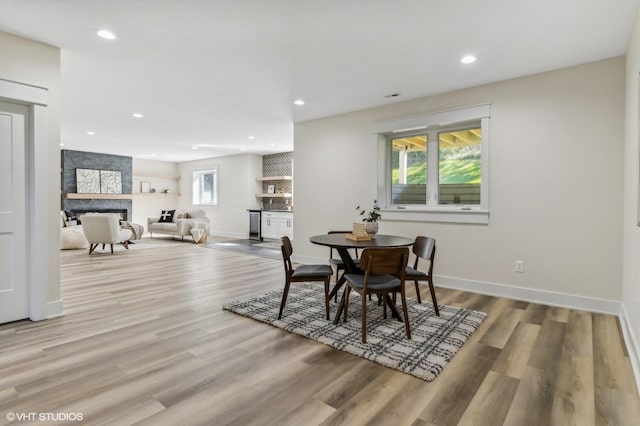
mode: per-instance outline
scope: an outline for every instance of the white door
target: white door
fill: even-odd
[[[29,237],[26,226],[26,170],[25,166],[27,160],[25,151],[26,141],[26,131],[29,116],[28,107],[0,101],[0,323],[17,320],[29,317],[29,303],[26,268],[26,242]]]

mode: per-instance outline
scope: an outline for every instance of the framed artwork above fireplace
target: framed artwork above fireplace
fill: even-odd
[[[76,175],[77,193],[94,194],[100,193],[100,171],[98,170],[76,168]]]

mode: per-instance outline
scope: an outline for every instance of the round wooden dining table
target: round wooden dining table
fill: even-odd
[[[331,291],[329,298],[334,297],[346,281],[344,274],[363,273],[355,263],[349,252],[349,249],[356,249],[412,246],[415,240],[407,237],[399,236],[376,234],[375,238],[370,240],[360,241],[351,240],[346,237],[347,233],[334,233],[330,234],[317,235],[310,237],[310,242],[314,244],[330,247],[336,249],[345,267],[345,271]],[[341,314],[344,307],[344,292],[339,304],[337,313],[333,321],[336,325],[340,320]],[[388,303],[391,309],[393,316],[402,321],[395,308],[388,299]]]

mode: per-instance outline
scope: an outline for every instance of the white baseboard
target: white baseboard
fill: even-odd
[[[624,303],[621,303],[621,311],[619,317],[623,335],[629,356],[635,378],[638,393],[640,393],[640,346],[638,346],[638,341],[634,338],[635,334],[630,321],[629,321],[627,312]]]
[[[553,306],[564,307],[614,315],[620,315],[620,302],[613,300],[592,298],[578,295],[574,295],[543,290],[526,288],[503,284],[470,280],[444,276],[434,275],[434,284],[439,287],[448,288],[513,299]]]
[[[60,317],[64,316],[63,303],[61,300],[57,300],[59,301],[52,302],[48,302],[47,305],[47,318],[45,319],[51,319]]]

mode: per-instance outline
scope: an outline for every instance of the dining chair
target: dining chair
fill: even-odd
[[[281,248],[285,271],[285,285],[278,315],[278,319],[281,319],[286,302],[290,286],[292,282],[324,282],[325,307],[326,319],[329,320],[329,290],[330,280],[333,274],[333,269],[327,265],[299,265],[294,269],[292,265],[291,258],[293,250],[289,237],[285,236],[280,240],[282,241]]]
[[[361,296],[362,308],[362,342],[366,343],[366,334],[367,295],[375,294],[384,299],[383,306],[384,318],[386,318],[386,303],[390,302],[389,294],[400,293],[403,311],[405,328],[407,338],[411,339],[410,329],[404,284],[409,252],[407,247],[397,248],[368,248],[363,251],[360,258],[360,267],[365,274],[344,274],[347,283],[344,296],[344,322],[346,322],[348,309],[350,290],[354,290]]]
[[[334,258],[334,250],[331,246],[330,250],[330,254],[329,261],[332,267],[335,267],[336,273],[335,282],[337,283],[339,279],[340,271],[345,271],[345,266],[343,261],[340,257]],[[357,248],[354,248],[355,254],[354,262],[357,267],[359,265],[359,261],[358,256],[359,256]],[[328,234],[348,234],[353,231],[329,231]],[[336,295],[336,302],[337,300],[337,293]]]
[[[405,281],[414,281],[418,303],[421,303],[421,297],[419,287],[419,281],[427,281],[431,295],[436,315],[440,316],[433,281],[433,271],[436,248],[436,241],[434,238],[422,236],[417,236],[412,250],[415,257],[415,261],[413,267],[407,266],[405,274]],[[418,269],[418,264],[420,259],[428,261],[428,272],[424,272]]]

